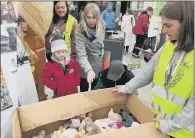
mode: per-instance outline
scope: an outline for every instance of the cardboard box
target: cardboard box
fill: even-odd
[[[29,105],[25,105],[18,108],[17,112],[14,117],[13,130],[13,138],[30,138],[41,130],[44,129],[50,133],[58,129],[60,125],[64,124],[64,120],[88,112],[92,112],[92,118],[94,122],[94,120],[107,117],[109,109],[113,108],[116,113],[122,108],[130,111],[137,120],[142,124],[138,126],[116,130],[111,132],[107,132],[91,136],[85,138],[165,138],[165,136],[156,129],[154,124],[152,120],[153,120],[154,113],[146,106],[133,94],[129,95],[117,96],[112,91],[112,89],[101,89],[103,90],[90,91],[92,92],[79,93],[54,99],[41,102]]]
[[[44,44],[43,40],[39,37],[37,36],[25,35],[24,37],[24,41],[26,41],[30,48],[30,49],[34,51],[35,50],[37,50],[41,48],[45,47]]]
[[[37,56],[39,57],[39,61],[35,64],[35,75],[37,83],[37,89],[39,100],[40,101],[41,101],[45,100],[47,96],[44,92],[44,85],[42,81],[42,71],[46,61],[45,54],[45,49],[44,47],[40,49],[39,49],[35,51],[34,51]]]

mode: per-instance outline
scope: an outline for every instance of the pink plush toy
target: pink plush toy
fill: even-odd
[[[80,126],[80,119],[71,119],[73,128],[79,128]]]
[[[108,114],[108,118],[116,122],[122,122],[122,116],[121,118],[120,114],[116,113],[114,113],[112,107]]]
[[[117,122],[116,124],[118,127],[118,129],[122,128],[124,126],[122,122]]]

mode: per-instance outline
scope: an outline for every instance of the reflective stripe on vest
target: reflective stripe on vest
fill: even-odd
[[[70,16],[69,14],[68,19],[66,23],[66,24],[65,32],[63,32],[63,37],[65,37],[65,42],[67,43],[67,47],[70,52],[71,48],[71,35],[72,29],[75,19],[71,14]]]
[[[167,88],[165,84],[165,80],[166,70],[169,63],[172,57],[174,50],[175,47],[173,43],[169,42],[167,42],[163,48],[161,54],[159,58],[158,64],[155,71],[153,79],[153,82],[155,85],[152,90],[153,90],[152,95],[152,108],[153,112],[159,116],[162,119],[168,120],[169,119],[171,120],[175,118],[177,114],[179,114],[181,111],[185,106],[189,98],[192,96],[193,92],[193,85],[194,77],[193,79],[194,73],[193,75],[194,69],[194,64],[193,60],[194,56],[194,50],[193,50],[186,54],[181,64],[179,65],[171,79],[171,83],[177,80],[179,81],[175,82],[173,86]],[[191,123],[184,128],[177,131],[171,131],[167,133],[169,135],[178,138],[183,138],[187,137],[192,138],[193,136],[193,127]],[[183,76],[179,79],[176,78],[183,72]],[[155,125],[158,127],[159,123]]]
[[[152,101],[151,107],[154,109],[151,109],[157,111],[156,114],[158,114],[160,118],[168,120],[166,119],[172,119],[174,115],[173,114],[163,113],[160,111],[162,110],[160,106],[157,104],[153,102]]]
[[[167,99],[166,98],[171,101],[174,102],[175,102],[180,105],[183,106],[185,105],[188,99],[185,99],[179,96],[166,91],[165,89],[160,86],[156,84],[152,89],[152,91],[158,95],[163,99]]]

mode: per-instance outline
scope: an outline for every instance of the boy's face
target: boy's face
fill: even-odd
[[[60,50],[55,52],[54,51],[54,55],[60,60],[64,60],[64,59],[66,55],[66,51],[64,50]]]

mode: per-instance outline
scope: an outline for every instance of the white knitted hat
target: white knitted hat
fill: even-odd
[[[64,50],[67,51],[68,49],[67,50],[67,45],[65,41],[62,39],[58,40],[55,40],[51,42],[51,52],[53,53],[60,50]]]

